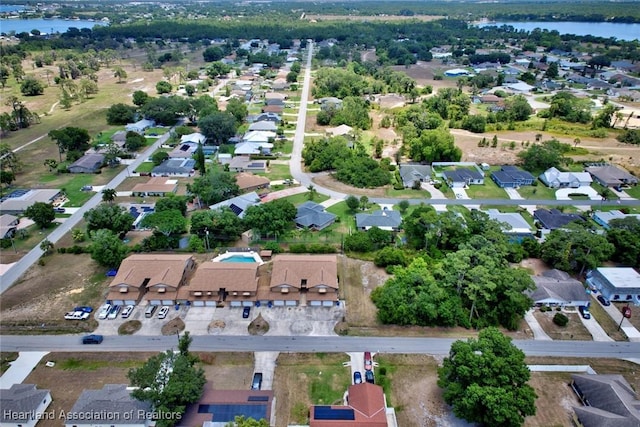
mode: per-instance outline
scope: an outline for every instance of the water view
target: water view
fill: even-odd
[[[63,33],[72,27],[80,29],[87,28],[93,28],[94,26],[105,25],[104,23],[99,21],[79,20],[51,19],[0,19],[0,32],[5,33],[15,32],[17,34],[23,32],[30,32],[33,30],[37,30],[44,34]]]
[[[501,26],[505,25],[514,27],[517,30],[523,30],[530,32],[537,28],[551,31],[555,30],[562,34],[572,34],[582,36],[590,35],[594,36],[607,38],[614,37],[620,40],[640,40],[640,24],[617,23],[603,22],[547,22],[534,21],[530,22],[498,22],[484,23],[476,24],[480,27],[489,26]]]

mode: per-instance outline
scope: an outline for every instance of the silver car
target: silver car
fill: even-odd
[[[133,305],[127,305],[123,310],[121,316],[123,318],[128,318],[131,314],[133,311],[135,306]]]

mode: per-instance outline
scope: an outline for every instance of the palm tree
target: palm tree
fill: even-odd
[[[308,196],[308,200],[313,201],[317,193],[317,191],[313,185],[311,183],[307,188],[308,192],[309,192]]]
[[[47,239],[46,239],[42,241],[39,247],[44,253],[44,255],[48,255],[53,249],[54,248],[54,244],[50,241]]]
[[[117,194],[115,189],[110,188],[106,188],[102,190],[102,200],[103,202],[107,202],[111,205],[115,199],[116,195]]]

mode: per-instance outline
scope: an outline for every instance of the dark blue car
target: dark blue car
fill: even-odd
[[[100,344],[103,340],[103,335],[93,334],[92,335],[88,335],[83,337],[82,342],[82,344]]]
[[[93,308],[89,306],[78,306],[73,309],[73,311],[80,311],[88,313],[91,313],[93,310]]]
[[[357,371],[355,372],[354,373],[354,377],[353,382],[354,384],[358,384],[362,383],[362,377],[361,372]]]

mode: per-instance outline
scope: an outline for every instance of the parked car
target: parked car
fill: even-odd
[[[128,318],[131,314],[134,308],[134,305],[127,305],[123,310],[121,316],[123,318]]]
[[[585,306],[579,306],[579,311],[583,318],[586,319],[590,319],[591,317],[589,310],[589,308]]]
[[[368,383],[375,384],[374,376],[373,371],[365,371],[365,381]]]
[[[158,313],[158,318],[160,319],[165,319],[169,311],[169,306],[164,306],[162,307],[161,307]]]
[[[156,305],[148,305],[145,311],[145,317],[147,318],[151,318],[155,312],[155,311],[157,307]]]
[[[258,372],[256,373],[254,373],[253,379],[252,381],[251,390],[260,390],[261,388],[263,374]]]
[[[91,185],[86,185],[81,187],[81,191],[92,191],[92,189],[93,189]]]
[[[610,302],[607,298],[602,295],[598,295],[597,298],[600,303],[604,306],[610,306],[611,303]]]
[[[65,208],[61,207],[55,207],[54,210],[55,213],[65,213]]]
[[[67,320],[84,320],[88,319],[89,315],[90,314],[82,311],[73,311],[71,312],[67,312],[64,317]]]
[[[110,304],[107,304],[103,305],[99,312],[98,317],[98,319],[102,320],[106,319],[111,309],[111,305]]]
[[[102,343],[103,339],[103,335],[93,334],[92,335],[88,335],[83,337],[82,342],[82,344],[98,344]]]
[[[120,311],[121,307],[120,305],[113,305],[111,308],[107,317],[107,319],[116,319]]]
[[[88,306],[78,306],[73,309],[73,311],[80,311],[84,312],[89,313],[93,312],[93,308]]]
[[[250,307],[244,307],[242,315],[242,318],[245,319],[249,318],[250,314]]]
[[[372,368],[372,360],[371,353],[369,352],[365,352],[364,355],[364,366],[366,371],[370,371]]]
[[[353,377],[353,382],[354,384],[358,384],[362,383],[362,376],[360,371],[355,371]]]

